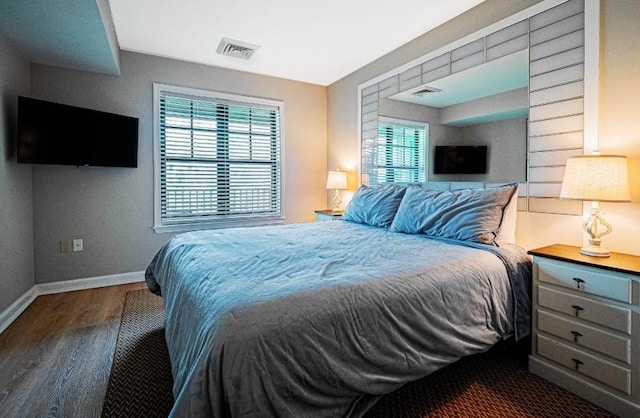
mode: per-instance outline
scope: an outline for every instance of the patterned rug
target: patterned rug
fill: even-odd
[[[614,417],[612,415],[590,403],[528,372],[524,364],[522,355],[515,352],[512,347],[500,346],[486,353],[465,358],[425,378],[409,384],[384,397],[365,415],[369,418],[470,417],[555,417]],[[106,392],[102,417],[166,417],[173,403],[171,370],[164,336],[163,319],[163,300],[146,290],[136,290],[127,293],[108,387]]]
[[[165,338],[164,325],[164,308],[163,299],[144,289],[128,292],[126,296],[108,385],[103,405],[102,417],[166,417],[173,404],[172,385],[172,375]]]

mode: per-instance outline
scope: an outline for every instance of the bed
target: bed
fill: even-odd
[[[525,251],[516,244],[497,241],[509,205],[513,203],[514,186],[487,188],[481,192],[433,191],[417,187],[359,188],[345,213],[344,220],[222,230],[199,231],[176,235],[156,253],[146,271],[148,288],[164,297],[166,337],[174,379],[174,405],[171,416],[257,417],[361,416],[383,395],[469,355],[485,351],[498,342],[509,337],[520,338],[529,333],[531,262]],[[436,213],[441,205],[445,212]]]

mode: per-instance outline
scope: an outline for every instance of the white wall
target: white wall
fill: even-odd
[[[28,62],[10,46],[6,40],[0,37],[0,313],[34,284],[34,266],[33,245],[32,178],[30,166],[17,164],[15,152],[15,134],[17,130],[17,96],[30,94],[30,67]]]
[[[156,250],[170,238],[170,234],[156,234],[153,229],[152,83],[156,82],[280,100],[284,100],[284,209],[287,223],[314,220],[314,210],[326,207],[326,133],[327,91],[325,87],[128,52],[121,53],[121,76],[111,76],[36,65],[32,69],[32,97],[133,116],[139,118],[139,146],[138,169],[125,168],[42,166],[33,166],[35,277],[37,283],[44,283],[144,270]],[[59,253],[59,240],[80,238],[84,239],[84,252]]]
[[[637,24],[637,18],[640,14],[640,0],[603,0],[600,6],[600,45],[598,127],[598,136],[597,140],[601,154],[616,154],[627,155],[630,159],[632,203],[603,203],[600,208],[605,214],[605,218],[613,227],[613,232],[603,237],[603,245],[613,251],[640,255],[640,155],[640,80],[637,75],[640,64],[640,28]],[[518,217],[517,241],[528,248],[555,243],[561,243],[580,246],[586,243],[586,235],[582,229],[583,217],[525,213]],[[585,203],[585,218],[588,214],[588,204]]]
[[[441,47],[480,30],[509,16],[540,2],[542,0],[524,0],[516,2],[504,0],[486,0],[474,8],[408,43],[329,86],[328,95],[328,145],[328,166],[356,171],[359,150],[358,117],[358,86],[363,83],[406,63],[423,56]]]
[[[441,47],[473,33],[531,6],[543,0],[523,0],[516,2],[505,0],[486,0],[477,6],[459,16],[378,59],[329,86],[328,95],[328,167],[352,171],[350,187],[357,188],[357,178],[356,173],[360,146],[358,126],[359,115],[358,102],[358,86],[401,65],[423,56]],[[331,195],[327,194],[327,205],[330,204]],[[351,195],[345,192],[346,197],[345,202]]]
[[[635,20],[640,14],[640,0],[603,0],[601,4],[600,94],[599,111],[599,143],[601,152],[621,154],[630,156],[634,204],[602,204],[607,218],[614,226],[613,234],[605,236],[604,243],[611,250],[636,254],[640,254],[640,160],[640,82],[637,72],[640,67],[640,28]],[[355,166],[359,147],[357,122],[358,114],[357,89],[358,85],[502,19],[539,1],[510,2],[495,0],[487,0],[472,10],[422,36],[337,82],[329,86],[329,165],[344,161]],[[573,245],[582,245],[585,235],[582,231],[582,216],[573,216],[519,212],[517,235],[518,243],[528,249],[558,243]]]
[[[640,255],[640,69],[640,26],[637,21],[640,16],[640,1],[634,0],[602,1],[601,16],[601,24],[599,126],[598,134],[601,154],[621,154],[629,157],[633,203],[602,204],[601,209],[606,212],[606,218],[614,228],[611,234],[603,238],[604,245],[613,250]]]

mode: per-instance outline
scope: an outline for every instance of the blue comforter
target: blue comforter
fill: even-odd
[[[470,246],[341,221],[195,232],[178,235],[161,248],[148,266],[146,278],[149,289],[164,296],[166,336],[173,371],[175,401],[172,416],[258,417],[361,416],[379,397],[470,354],[481,352],[507,336],[528,334],[530,301],[530,261],[524,250],[516,246],[492,247],[480,244]]]

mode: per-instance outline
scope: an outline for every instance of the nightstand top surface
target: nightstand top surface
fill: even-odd
[[[637,275],[640,275],[640,256],[620,253],[612,252],[610,257],[595,257],[583,255],[579,251],[581,247],[572,246],[561,244],[556,244],[527,251],[531,255],[572,262],[579,264],[590,266]]]
[[[318,214],[326,215],[331,216],[342,216],[344,212],[345,211],[339,210],[340,211],[335,211],[331,209],[325,209],[323,210],[315,210],[315,213]]]

